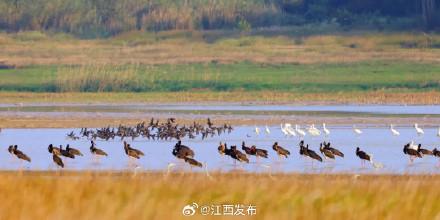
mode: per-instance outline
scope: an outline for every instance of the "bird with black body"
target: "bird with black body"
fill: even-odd
[[[422,148],[421,144],[418,144],[417,151],[423,155],[433,155],[433,152],[427,149]]]
[[[372,162],[371,160],[371,156],[365,152],[359,149],[361,148],[357,147],[356,150],[356,154],[361,160],[362,166],[364,166],[364,163],[365,161]]]
[[[49,144],[48,149],[49,153],[54,154],[58,156],[61,156],[61,153],[60,148],[56,147],[53,146],[53,144]]]
[[[77,156],[83,156],[83,154],[77,149],[70,147],[69,143],[68,145],[67,143],[66,150],[67,151],[71,154]]]
[[[337,149],[330,146],[331,144],[330,142],[326,143],[325,141],[324,143],[324,149],[327,149],[331,151],[333,155],[334,154],[336,156],[342,157],[343,159],[344,155],[341,151],[340,151]]]
[[[322,162],[322,158],[314,151],[310,149],[309,150],[309,145],[307,144],[305,148],[306,153],[305,156],[307,156],[315,160]]]
[[[282,147],[279,144],[278,146],[278,142],[275,142],[272,147],[273,150],[277,153],[279,157],[283,157],[287,158],[290,154],[290,152],[286,149]]]
[[[335,159],[335,155],[333,154],[331,150],[328,149],[323,146],[323,143],[320,143],[320,150],[321,154],[325,156],[325,158],[334,159]]]
[[[408,144],[405,144],[403,150],[404,154],[409,155],[410,162],[412,163],[414,159],[414,158],[419,157],[417,158],[422,158],[422,154],[417,150],[410,147],[410,143],[406,143]]]
[[[13,155],[22,160],[29,162],[31,162],[31,158],[22,152],[23,151],[18,150],[18,146],[17,145],[11,146],[13,145],[9,146],[8,151]]]
[[[182,145],[181,140],[180,140],[175,144],[172,154],[179,159],[190,158],[194,158],[194,151],[189,147],[185,145]]]
[[[59,147],[61,155],[68,158],[74,159],[75,157],[75,155],[68,151],[69,150],[63,149],[63,147],[61,144]]]
[[[96,147],[94,141],[92,140],[91,142],[90,151],[92,154],[100,156],[108,156],[108,154],[104,151],[103,150]]]

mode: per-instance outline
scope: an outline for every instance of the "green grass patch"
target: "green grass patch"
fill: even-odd
[[[440,90],[440,64],[429,64],[405,62],[378,62],[344,63],[346,64],[309,64],[305,65],[285,64],[276,65],[245,62],[233,64],[191,64],[169,65],[99,65],[77,66],[32,66],[16,69],[6,69],[0,70],[0,90],[5,91],[54,92],[158,92],[181,91],[240,91],[263,91],[322,92],[392,90],[409,90],[413,91]]]

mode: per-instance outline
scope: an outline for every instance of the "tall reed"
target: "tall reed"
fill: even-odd
[[[138,76],[138,65],[119,65],[97,64],[91,64],[93,65],[71,66],[61,66],[57,69],[57,73],[55,85],[58,91],[65,92],[101,92],[124,91],[135,91],[139,89],[140,85],[140,80]]]

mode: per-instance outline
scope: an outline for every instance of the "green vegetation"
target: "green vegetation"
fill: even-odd
[[[308,92],[370,91],[383,89],[388,90],[410,90],[415,91],[440,90],[440,64],[431,64],[404,62],[371,62],[328,64],[279,64],[275,65],[244,62],[232,64],[223,64],[209,63],[205,64],[151,65],[118,65],[52,66],[30,66],[21,68],[0,70],[0,90],[7,91],[56,92],[142,92],[195,91],[199,90],[214,91],[235,91],[239,90],[252,91],[270,90],[275,91]]]
[[[440,0],[375,0],[363,1],[341,0],[197,0],[185,1],[163,0],[60,0],[33,0],[31,4],[26,0],[5,0],[0,2],[0,30],[11,32],[29,30],[50,31],[70,33],[83,38],[110,37],[123,32],[138,30],[152,31],[173,30],[202,30],[225,29],[238,29],[246,31],[251,28],[282,26],[301,26],[309,24],[334,24],[346,29],[370,28],[381,30],[387,29],[414,30],[422,27],[433,29],[440,27],[439,10]]]

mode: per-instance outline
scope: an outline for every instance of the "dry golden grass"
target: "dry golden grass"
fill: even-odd
[[[294,37],[283,37],[282,32],[280,37],[273,37],[253,36],[237,38],[232,37],[221,39],[213,43],[205,42],[204,35],[213,35],[208,32],[191,32],[169,31],[158,33],[132,32],[104,40],[78,40],[73,38],[59,37],[48,37],[43,34],[40,38],[31,40],[24,40],[19,35],[26,35],[26,33],[11,34],[0,34],[0,60],[12,65],[20,66],[33,65],[92,64],[111,64],[115,65],[128,64],[174,64],[216,61],[220,63],[247,61],[262,63],[299,63],[303,64],[320,63],[346,63],[373,60],[401,60],[419,62],[440,62],[440,51],[424,47],[428,38],[421,34],[396,33],[392,34],[364,33],[356,33],[302,37],[302,43],[295,43]],[[417,42],[420,47],[411,49],[400,48],[401,42]],[[432,34],[431,39],[436,42],[440,41],[440,37]],[[357,48],[349,48],[350,44],[355,44]],[[184,37],[188,35],[192,37]]]
[[[214,204],[251,204],[257,206],[257,215],[251,219],[406,219],[440,219],[440,176],[397,176],[381,175],[377,176],[363,175],[356,178],[352,175],[312,175],[286,174],[274,175],[273,179],[266,175],[231,173],[222,174],[218,173],[211,174],[214,179],[209,181],[204,174],[173,174],[164,179],[163,173],[143,173],[133,177],[131,173],[104,172],[100,173],[78,172],[27,172],[20,174],[16,172],[2,172],[0,176],[0,196],[4,199],[0,204],[0,219],[183,219],[181,212],[183,207],[192,202],[209,205]],[[186,219],[202,219],[200,213]],[[228,219],[224,216],[214,219]]]
[[[436,91],[418,92],[410,92],[406,91],[398,92],[377,91],[369,92],[342,92],[320,93],[300,93],[276,91],[233,91],[229,92],[159,92],[137,93],[42,93],[20,92],[0,92],[0,102],[4,104],[7,103],[80,103],[84,104],[91,103],[184,103],[198,102],[200,103],[219,102],[232,102],[249,103],[272,104],[342,104],[346,103],[361,104],[422,104],[427,105],[436,104],[440,104],[440,92]]]

